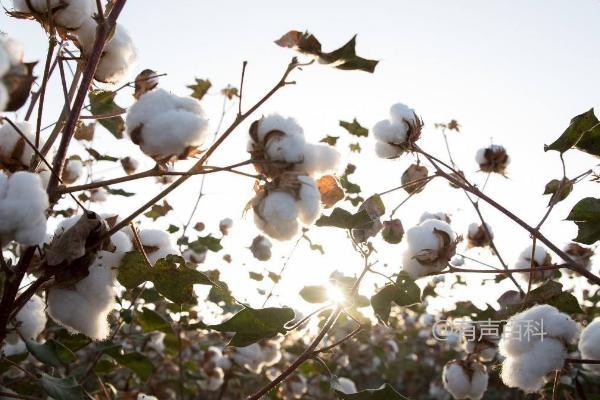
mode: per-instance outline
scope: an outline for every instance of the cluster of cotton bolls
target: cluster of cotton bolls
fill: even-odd
[[[113,252],[102,250],[98,252],[95,259],[89,267],[87,276],[73,285],[68,287],[54,286],[47,291],[48,313],[54,320],[72,332],[80,332],[95,340],[102,340],[108,336],[110,329],[107,317],[109,313],[113,308],[115,300],[115,282],[118,266],[125,253],[132,250],[132,243],[126,233],[118,232],[111,236],[111,241],[115,248]],[[80,217],[76,216],[63,220],[54,233],[54,241],[76,224]]]
[[[372,130],[376,140],[375,150],[377,155],[381,158],[391,159],[397,158],[405,152],[411,150],[416,141],[419,139],[423,125],[422,121],[412,109],[402,103],[397,103],[390,107],[390,118],[379,122],[375,124]]]
[[[41,334],[45,327],[47,320],[45,309],[45,304],[43,299],[37,295],[33,295],[16,315],[13,328],[16,330],[9,333],[6,338],[6,342],[16,348],[21,348],[22,346],[20,336],[27,340],[35,340]]]
[[[0,171],[0,222],[0,242],[2,246],[13,240],[22,245],[36,245],[42,242],[46,235],[46,210],[49,205],[47,195],[43,188],[42,181],[38,175],[23,171],[17,172],[9,176]]]
[[[255,164],[256,170],[270,180],[257,190],[257,194],[251,203],[254,210],[254,218],[256,226],[271,237],[278,240],[288,240],[297,235],[302,225],[310,225],[320,216],[320,194],[314,178],[337,170],[340,158],[340,154],[330,146],[306,142],[303,130],[294,119],[273,114],[256,121],[252,124],[249,134],[248,149]]]
[[[543,246],[539,244],[536,244],[534,252],[533,245],[530,245],[521,252],[515,266],[516,269],[523,269],[544,267],[548,267],[552,265],[551,256]],[[550,278],[553,276],[555,271],[551,269],[543,269],[541,270],[535,270],[533,273],[529,272],[523,272],[519,273],[522,278],[527,281],[531,278],[531,282],[540,282]]]
[[[478,400],[482,398],[487,388],[489,377],[485,366],[477,361],[471,360],[466,361],[458,360],[452,360],[445,365],[443,371],[443,383],[446,390],[456,399],[465,399]]]
[[[132,141],[147,155],[157,160],[168,160],[175,156],[181,158],[185,158],[205,143],[208,135],[208,122],[199,101],[190,97],[180,97],[163,89],[157,88],[142,95],[129,109],[126,119],[126,129]]]
[[[580,337],[578,346],[582,359],[587,360],[600,360],[600,317],[597,317],[583,330]],[[597,375],[600,375],[600,364],[584,364],[584,368]]]
[[[20,43],[19,43],[13,39],[6,37],[0,34],[0,112],[5,110],[9,104],[11,95],[8,88],[5,83],[6,76],[15,72],[23,63],[23,49]]]
[[[282,359],[281,344],[278,340],[269,339],[243,347],[239,347],[233,348],[229,354],[230,358],[237,364],[244,367],[250,371],[257,374],[261,372],[266,367],[270,367],[278,363]]]
[[[562,369],[567,355],[566,344],[573,343],[577,337],[579,330],[578,325],[566,314],[560,312],[552,306],[544,304],[535,306],[511,317],[504,328],[504,333],[499,343],[499,353],[505,357],[502,366],[501,378],[505,385],[512,388],[518,388],[528,393],[539,391],[544,384],[544,377],[553,371]],[[527,325],[532,327],[528,334],[524,334]]]
[[[409,229],[406,234],[407,247],[403,255],[402,263],[402,268],[406,272],[414,279],[436,272],[443,270],[447,265],[449,261],[455,254],[456,248],[457,236],[448,223],[435,219],[429,219]]]
[[[510,162],[510,158],[503,146],[497,145],[490,145],[489,147],[478,150],[475,157],[476,161],[479,165],[481,171],[490,173],[493,172],[501,174],[504,174],[506,169]]]

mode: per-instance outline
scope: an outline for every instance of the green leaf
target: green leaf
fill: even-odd
[[[588,197],[581,200],[576,204],[568,215],[567,220],[574,221],[579,229],[578,236],[573,240],[577,242],[591,245],[600,239],[600,199]]]
[[[354,118],[352,122],[341,121],[340,119],[339,124],[339,125],[345,129],[352,135],[359,137],[367,137],[369,132],[367,128],[365,128],[358,122],[356,118]]]
[[[351,152],[360,153],[362,149],[359,143],[357,142],[358,143],[353,143],[349,145],[349,148]]]
[[[212,85],[210,81],[196,78],[195,80],[196,82],[195,84],[187,86],[188,88],[192,90],[191,98],[192,97],[193,97],[199,100],[203,100],[202,99],[208,91]]]
[[[227,321],[217,325],[209,325],[208,328],[222,332],[231,332],[235,334],[229,343],[230,346],[240,347],[244,347],[257,342],[260,340],[273,337],[280,333],[285,333],[285,325],[295,317],[294,311],[289,308],[286,307],[282,308],[268,308],[260,309],[244,308]]]
[[[136,317],[140,325],[145,332],[149,332],[158,331],[166,333],[173,333],[173,331],[170,323],[166,320],[158,313],[144,306],[141,313],[136,313]]]
[[[262,281],[264,278],[265,277],[261,274],[253,271],[250,271],[249,274],[250,279],[257,281]]]
[[[46,393],[55,400],[80,400],[85,398],[83,390],[74,377],[70,377],[62,379],[53,377],[42,372],[41,375],[41,384]]]
[[[577,299],[573,294],[567,292],[563,292],[547,301],[547,304],[551,305],[555,307],[562,312],[566,313],[570,315],[575,314],[579,314],[584,313],[580,306]]]
[[[149,211],[143,215],[149,218],[150,218],[154,221],[161,217],[162,217],[168,214],[168,212],[174,209],[168,204],[169,203],[165,200],[164,199],[162,205],[158,204],[154,204]]]
[[[113,189],[109,187],[106,187],[105,189],[109,194],[114,195],[126,197],[130,197],[135,195],[135,193],[124,191],[126,190],[120,189]]]
[[[167,230],[171,234],[176,232],[180,230],[180,228],[172,224],[170,224]]]
[[[179,304],[195,304],[195,299],[193,289],[193,284],[211,285],[215,284],[203,273],[194,269],[181,256],[170,255],[157,261],[152,269],[147,266],[143,257],[139,252],[134,251],[126,254],[123,258],[120,265],[117,278],[120,284],[129,289],[134,288],[147,281],[151,281],[154,285],[156,290],[167,299]]]
[[[53,339],[49,339],[45,343],[41,344],[34,341],[25,340],[25,343],[28,351],[39,361],[47,365],[55,367],[60,367],[68,364],[76,360],[76,357],[74,353],[66,347]]]
[[[117,157],[115,157],[107,155],[103,155],[99,153],[99,152],[92,148],[85,148],[85,149],[95,160],[100,161],[104,161],[115,162],[119,160]]]
[[[371,298],[371,305],[376,316],[385,323],[388,321],[391,310],[392,302],[400,306],[410,306],[421,302],[421,293],[420,289],[412,279],[406,273],[400,273],[395,284],[388,284]]]
[[[274,42],[281,47],[292,48],[304,54],[309,54],[317,57],[320,63],[325,64],[333,64],[336,68],[344,70],[360,70],[372,73],[379,61],[366,59],[358,56],[355,49],[356,45],[356,35],[343,46],[329,53],[322,52],[320,43],[315,36],[307,32],[303,32],[292,30],[285,34],[279,39]]]
[[[356,393],[350,394],[345,394],[339,390],[339,384],[332,383],[332,388],[340,399],[345,400],[410,400],[400,394],[390,385],[386,383],[377,389],[369,389],[361,391]]]
[[[133,352],[122,355],[113,356],[118,363],[122,366],[129,369],[137,375],[142,381],[146,382],[150,377],[154,371],[154,367],[151,361],[144,355],[138,352]]]
[[[548,281],[541,286],[531,291],[527,297],[527,301],[524,305],[520,303],[506,305],[502,311],[503,317],[507,317],[520,311],[524,308],[529,308],[536,304],[548,304],[554,306],[560,311],[569,314],[583,313],[583,312],[576,298],[571,293],[563,291],[561,283],[554,281]]]
[[[329,299],[328,295],[327,290],[324,286],[316,285],[309,285],[302,288],[299,294],[306,301],[310,303],[316,304],[325,302]]]
[[[339,138],[340,137],[336,136],[327,135],[326,137],[320,140],[320,143],[325,143],[331,146],[336,146],[337,142]]]
[[[98,90],[92,90],[89,92],[90,106],[90,111],[93,116],[103,116],[121,113],[125,113],[126,110],[117,105],[114,101],[117,92]],[[123,138],[123,133],[125,129],[125,124],[124,119],[120,116],[117,116],[109,118],[102,118],[97,121],[110,132],[114,136],[119,139]]]
[[[550,145],[545,146],[545,151],[554,150],[563,153],[573,147],[593,155],[600,156],[600,128],[599,121],[594,113],[593,108],[588,111],[573,118],[570,125],[556,141]]]
[[[354,214],[340,208],[335,208],[329,216],[322,215],[316,222],[315,225],[321,227],[335,227],[345,229],[354,229],[363,227],[367,227],[372,224],[372,220],[366,210],[361,210]]]
[[[221,240],[210,235],[206,235],[208,236],[200,237],[194,241],[189,244],[190,249],[197,253],[202,253],[207,250],[209,250],[213,252],[217,252],[223,249],[222,245],[220,244]]]

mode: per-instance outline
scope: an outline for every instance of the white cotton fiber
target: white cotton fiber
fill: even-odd
[[[456,399],[465,399],[478,400],[482,398],[484,393],[487,388],[489,376],[483,365],[475,361],[464,365],[454,360],[447,363],[443,370],[443,381],[445,389]]]
[[[308,225],[314,223],[320,214],[320,193],[316,186],[315,180],[307,176],[300,176],[299,179],[302,184],[300,191],[300,199],[298,202],[298,218],[303,224]]]
[[[64,184],[72,184],[78,181],[82,176],[84,172],[84,166],[81,160],[77,158],[71,158],[66,161],[61,178]]]
[[[303,130],[296,120],[290,117],[284,117],[278,114],[272,114],[262,118],[259,123],[257,131],[258,139],[260,141],[264,141],[267,134],[273,131],[277,131],[284,132],[288,136],[304,136]]]
[[[37,295],[33,295],[18,313],[15,318],[18,332],[24,339],[31,340],[35,340],[44,330],[47,320],[45,309],[45,304],[43,299]],[[13,344],[17,344],[19,340],[19,336],[13,335],[9,335],[6,340]]]
[[[589,360],[600,360],[600,317],[597,317],[582,331],[578,346],[582,359]],[[600,364],[584,364],[585,369],[595,374],[600,374]]]
[[[286,192],[275,191],[268,194],[259,204],[254,214],[254,220],[256,225],[268,235],[273,238],[279,240],[288,240],[294,237],[299,231],[299,225],[297,220],[299,212],[298,204],[292,195]]]
[[[91,0],[49,0],[50,5],[54,22],[58,26],[68,29],[75,29],[80,27],[86,20],[91,18],[95,10],[95,3]],[[33,9],[30,9],[26,0],[13,0],[14,7],[16,11],[25,12],[48,13],[48,0],[29,0],[29,3]]]
[[[404,104],[398,103],[391,106],[389,113],[391,118],[380,121],[373,126],[372,131],[376,140],[375,149],[376,154],[381,158],[386,158],[390,159],[399,157],[406,149],[407,142],[417,139],[414,137],[409,138],[411,130],[416,131],[416,127],[421,125],[417,118],[415,112]]]
[[[183,155],[188,147],[201,147],[207,138],[208,128],[208,120],[204,118],[204,114],[198,101],[191,98],[183,98],[170,93],[162,89],[156,89],[142,95],[139,99],[129,110],[126,121],[127,131],[145,154],[155,158],[165,158]]]
[[[565,344],[574,342],[577,337],[579,329],[576,323],[566,314],[560,312],[550,305],[542,304],[533,307],[511,317],[504,329],[504,334],[499,343],[499,352],[504,358],[501,376],[504,383],[510,387],[516,387],[528,393],[538,391],[543,385],[545,376],[555,370],[562,368],[567,353]],[[527,326],[539,335],[526,335]],[[538,334],[543,331],[543,337]]]
[[[334,148],[327,145],[306,143],[304,147],[302,163],[294,168],[297,172],[303,172],[311,176],[317,176],[335,173],[339,167],[341,156],[339,152]]]
[[[450,216],[446,213],[442,212],[438,212],[432,213],[426,211],[420,216],[419,220],[419,224],[423,223],[424,221],[432,219],[437,220],[443,221],[449,224],[451,221]]]
[[[8,178],[0,171],[0,222],[0,241],[3,246],[12,240],[24,245],[35,245],[40,243],[44,240],[46,232],[46,216],[45,212],[49,205],[47,195],[42,186],[41,179],[35,174],[27,172],[16,172]]]
[[[29,167],[34,151],[31,146],[30,147],[15,128],[10,123],[4,123],[4,125],[0,126],[0,161],[4,160],[6,161],[19,162],[24,167]],[[18,129],[31,143],[35,143],[35,130],[29,122],[18,122],[14,124]],[[19,155],[17,160],[12,160],[16,146],[20,140],[22,144],[22,150]]]
[[[441,236],[435,232],[440,231],[447,233],[451,241],[456,241],[456,236],[451,227],[445,222],[434,219],[429,219],[418,225],[409,229],[406,233],[406,238],[407,248],[403,255],[402,261],[403,270],[408,273],[411,277],[416,278],[427,275],[431,273],[443,270],[446,266],[453,254],[441,254],[443,249],[444,243]]]
[[[73,332],[80,332],[94,340],[104,340],[110,332],[110,328],[107,318],[115,303],[115,291],[114,287],[118,266],[125,253],[132,250],[132,243],[124,232],[116,232],[111,239],[115,248],[115,252],[99,251],[94,262],[90,265],[87,276],[75,284],[73,288],[64,288],[54,287],[48,290],[48,313],[55,321]]]
[[[551,258],[545,247],[537,243],[535,247],[533,262],[534,267],[543,266],[551,266]],[[532,264],[532,257],[533,245],[530,245],[521,252],[517,261],[515,264],[515,269],[524,269],[531,268]],[[533,280],[531,281],[536,282],[551,278],[554,274],[554,270],[550,269],[546,270],[536,271],[532,274]],[[528,281],[530,277],[530,272],[522,272],[518,274],[525,280]]]
[[[0,112],[3,111],[8,103],[9,98],[9,94],[7,89],[5,85],[1,82],[0,83]]]
[[[149,261],[153,264],[160,259],[165,257],[168,255],[175,255],[179,253],[172,240],[170,235],[165,231],[154,229],[144,229],[139,232],[139,237],[148,257]]]
[[[99,81],[109,83],[116,83],[125,78],[137,60],[137,51],[132,39],[126,30],[122,25],[117,24],[115,31],[110,41],[106,47],[98,65],[94,78]]]

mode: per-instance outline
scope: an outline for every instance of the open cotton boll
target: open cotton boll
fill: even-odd
[[[235,363],[246,368],[254,373],[258,373],[262,370],[263,366],[263,360],[260,346],[256,343],[251,344],[251,345],[243,347],[237,347],[233,349],[233,353],[231,357]]]
[[[400,103],[392,105],[389,112],[390,119],[380,121],[373,126],[372,130],[376,141],[375,152],[381,158],[396,158],[409,149],[416,141],[420,136],[423,124],[414,111],[405,105]]]
[[[22,354],[27,352],[27,350],[25,342],[18,338],[14,344],[9,341],[9,335],[8,335],[4,344],[0,349],[2,354],[7,357],[10,357],[14,355]]]
[[[497,173],[504,174],[506,169],[510,162],[510,158],[503,146],[493,144],[486,148],[479,149],[474,157],[479,166],[481,171],[490,173],[494,172]]]
[[[533,267],[548,266],[552,265],[551,256],[543,246],[538,243],[535,247],[534,257],[532,262],[533,245],[530,245],[520,253],[518,261],[514,264],[516,269],[524,269]],[[518,273],[522,278],[527,281],[532,277],[532,282],[539,282],[552,277],[555,271],[551,269],[547,270],[542,270],[536,271],[531,274],[530,272],[524,272]]]
[[[149,261],[153,264],[160,259],[165,257],[168,255],[172,255],[179,254],[169,234],[165,231],[154,229],[144,229],[139,232],[140,240],[148,257]]]
[[[219,224],[219,229],[223,235],[227,235],[229,232],[229,231],[233,226],[233,220],[230,218],[224,218],[226,219],[222,219]]]
[[[596,317],[582,332],[578,346],[582,359],[593,360],[600,360],[600,317]],[[596,374],[600,374],[600,364],[584,364],[584,368]]]
[[[155,89],[141,96],[138,101],[131,106],[127,114],[126,123],[127,131],[134,143],[138,144],[144,153],[156,159],[166,159],[173,156],[186,157],[189,149],[201,146],[205,142],[208,132],[208,120],[204,118],[204,114],[199,102],[191,98],[183,98],[170,93],[162,89]]]
[[[272,114],[260,119],[257,130],[257,137],[259,141],[264,141],[268,134],[274,131],[279,131],[285,133],[286,136],[298,136],[302,137],[304,136],[302,128],[294,118],[282,116],[278,114]]]
[[[258,205],[255,209],[254,216],[254,221],[258,228],[262,230],[271,237],[278,240],[288,240],[294,237],[299,231],[299,224],[297,220],[299,213],[299,206],[293,196],[286,192],[276,191],[268,194]]]
[[[76,182],[82,177],[84,170],[84,166],[82,162],[79,158],[70,158],[66,161],[61,178],[64,184],[72,184]]]
[[[0,61],[0,76],[7,72],[10,66],[15,66],[23,62],[24,52],[22,43],[12,38],[6,36],[2,37],[0,35],[0,51],[4,50],[4,54],[7,58],[8,62],[8,68],[2,66],[2,61]],[[0,59],[3,57],[0,53]],[[2,68],[6,68],[4,72]]]
[[[0,163],[9,166],[17,164],[21,168],[28,168],[34,152],[33,150],[22,137],[16,129],[10,123],[6,123],[0,127]],[[15,125],[18,129],[31,143],[35,143],[35,131],[31,124],[27,122],[16,122]]]
[[[487,388],[489,376],[484,366],[478,362],[474,361],[467,363],[455,360],[452,360],[445,365],[443,371],[443,381],[445,389],[456,399],[465,399],[478,400],[482,398],[484,393]]]
[[[220,388],[224,381],[224,371],[220,368],[215,368],[204,372],[206,375],[206,379],[200,382],[201,387],[205,390],[210,391],[215,391]]]
[[[67,29],[78,29],[87,19],[91,19],[95,6],[92,0],[17,0],[13,0],[14,7],[16,11],[30,13],[32,12],[44,14],[48,13],[48,4],[50,4],[54,24]]]
[[[282,358],[281,349],[281,345],[279,341],[275,340],[265,340],[259,343],[260,349],[260,356],[264,364],[264,366],[269,367],[274,365],[278,363]]]
[[[449,224],[451,223],[451,219],[449,215],[448,214],[443,212],[439,212],[431,213],[426,211],[420,216],[419,220],[419,224],[423,223],[425,221],[430,220],[430,219],[443,221]]]
[[[284,386],[287,398],[298,399],[302,398],[304,394],[308,391],[307,380],[303,375],[296,374],[288,378]]]
[[[467,236],[468,242],[468,247],[482,247],[486,246],[490,244],[490,239],[493,240],[494,236],[493,230],[489,224],[485,223],[485,225],[476,223],[471,223],[468,228]]]
[[[328,145],[306,143],[304,147],[301,163],[294,166],[294,170],[303,173],[313,176],[335,173],[339,167],[341,155],[336,149]]]
[[[45,304],[42,298],[37,295],[33,295],[18,313],[15,318],[16,322],[16,326],[18,331],[22,337],[28,340],[34,340],[41,334],[45,327],[47,320],[45,309]],[[16,335],[11,338],[10,343],[17,344],[20,338]]]
[[[9,177],[0,172],[0,222],[0,243],[4,245],[12,240],[24,245],[35,245],[43,242],[46,235],[46,217],[45,212],[49,205],[47,195],[42,186],[41,179],[35,174],[27,172],[17,172]]]
[[[132,39],[126,30],[122,25],[117,24],[115,31],[109,42],[106,46],[99,63],[94,78],[100,82],[111,83],[116,83],[125,78],[137,60],[137,51]]]
[[[416,278],[427,275],[433,272],[440,271],[445,268],[448,262],[455,255],[456,240],[456,236],[451,227],[446,222],[430,219],[408,230],[406,234],[407,248],[403,255],[403,270],[408,273],[411,277]],[[447,238],[449,243],[444,243]]]

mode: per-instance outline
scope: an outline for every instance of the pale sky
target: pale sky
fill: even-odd
[[[299,3],[260,1],[249,7],[247,2],[222,2],[129,0],[120,20],[134,38],[140,57],[132,76],[146,67],[167,74],[160,86],[179,94],[188,94],[186,87],[195,77],[211,79],[214,91],[203,102],[214,128],[219,120],[221,100],[217,90],[230,84],[238,87],[242,61],[248,60],[244,104],[247,108],[276,82],[294,53],[276,46],[272,41],[291,29],[309,30],[319,38],[325,50],[337,48],[358,33],[357,51],[362,56],[381,60],[375,74],[341,71],[316,64],[292,75],[297,85],[284,88],[252,117],[277,112],[297,118],[308,139],[315,142],[328,135],[347,137],[337,121],[357,118],[366,128],[387,117],[389,106],[400,101],[415,109],[427,124],[421,146],[437,155],[444,156],[443,140],[432,124],[456,118],[462,125],[461,134],[451,134],[451,145],[458,164],[477,182],[484,181],[474,161],[475,150],[492,142],[504,145],[512,157],[507,179],[493,175],[486,191],[533,225],[543,214],[548,198],[540,196],[546,182],[561,175],[558,154],[543,152],[543,144],[552,142],[568,125],[570,118],[600,104],[597,89],[600,85],[600,0],[457,1],[306,1]],[[342,233],[315,227],[308,233],[327,250],[323,257],[311,251],[302,242],[276,292],[284,295],[283,303],[307,307],[296,300],[298,290],[307,283],[322,283],[335,268],[354,274],[361,264]],[[232,236],[224,240],[235,261],[229,265],[211,253],[206,264],[211,267],[223,267],[225,277],[240,297],[246,297],[254,305],[263,304],[247,277],[248,271],[279,270],[293,243],[276,244],[275,256],[270,263],[255,262],[246,248],[256,233],[251,215],[235,225]],[[215,231],[221,217],[240,218],[244,203],[252,196],[252,180],[229,175],[216,175],[207,180],[206,192],[197,217]],[[398,214],[407,230],[424,211],[448,211],[455,215],[454,229],[462,233],[477,218],[461,193],[450,189],[441,180],[407,203]],[[339,143],[345,159],[359,165],[353,180],[362,185],[366,195],[399,185],[400,175],[414,159],[408,156],[399,161],[377,160],[371,138],[363,142],[361,155],[346,157],[348,140]],[[598,194],[598,184],[583,183],[557,208],[542,232],[561,246],[576,235],[575,225],[561,221],[579,198]],[[43,60],[48,42],[37,24],[0,15],[0,29],[25,43],[27,60]],[[528,243],[528,235],[485,205],[483,211],[496,232],[497,244],[505,259],[511,263]],[[224,165],[245,160],[246,122],[211,160],[211,164]],[[134,154],[149,166],[153,163],[125,140],[116,142],[107,132],[98,132],[95,147],[112,155]],[[168,199],[176,207],[176,222],[186,220],[200,180],[195,178]],[[389,274],[398,272],[402,247],[378,244],[379,269]],[[573,177],[597,164],[598,160],[573,150],[566,155],[568,176]],[[106,209],[127,214],[143,203],[143,195],[126,200],[110,201]],[[46,124],[62,106],[62,95],[55,81],[47,105]],[[129,188],[149,197],[161,188],[149,180]],[[98,169],[93,179],[108,178],[122,173],[109,165]],[[495,300],[499,291],[477,291],[479,302]],[[405,196],[401,193],[384,198],[390,210]],[[128,92],[117,99],[124,107],[133,101]],[[485,252],[474,256],[493,263],[495,259]],[[458,298],[474,297],[466,292],[453,294]],[[1,0],[2,5],[10,9],[10,0]],[[271,282],[267,279],[261,284],[268,289]],[[142,226],[153,226],[145,217]],[[235,114],[231,110],[224,126]],[[366,282],[365,294],[373,284]],[[169,225],[158,220],[157,227]]]

